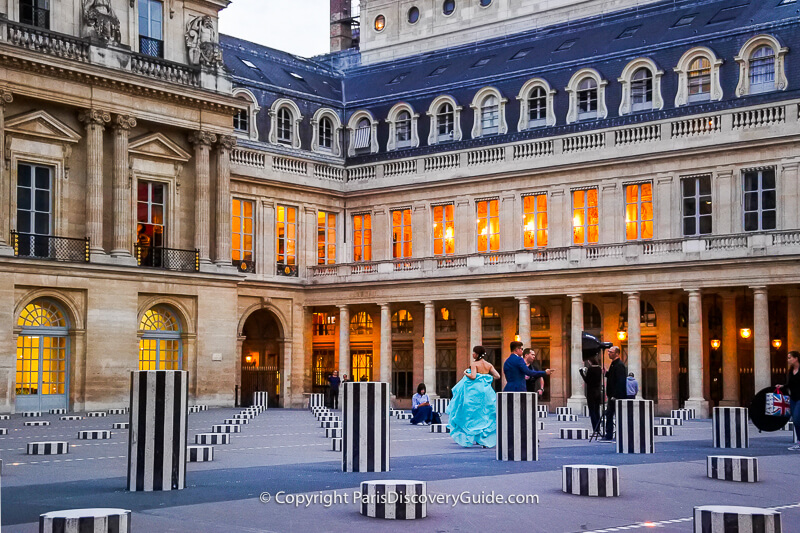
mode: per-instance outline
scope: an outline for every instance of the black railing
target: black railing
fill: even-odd
[[[135,255],[139,266],[157,268],[168,270],[186,272],[195,272],[199,271],[199,250],[187,250],[166,248],[162,247],[146,246],[135,244],[134,247]]]
[[[153,57],[162,58],[164,57],[163,41],[139,35],[139,50],[141,54]]]
[[[90,262],[89,239],[71,238],[23,233],[11,231],[11,242],[15,256],[64,262]]]
[[[256,273],[256,265],[254,261],[245,259],[246,260],[232,260],[232,264],[236,267],[239,272]]]
[[[278,262],[277,265],[276,274],[281,276],[296,277],[298,276],[298,269],[297,265],[290,265],[283,263]]]

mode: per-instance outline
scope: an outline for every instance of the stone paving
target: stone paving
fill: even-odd
[[[464,449],[453,443],[448,434],[429,433],[430,428],[392,419],[391,428],[391,473],[341,473],[341,453],[331,451],[330,441],[309,411],[271,409],[255,418],[225,445],[216,445],[213,463],[188,463],[187,490],[155,493],[131,493],[124,490],[127,465],[127,430],[112,430],[112,439],[95,441],[77,440],[78,430],[111,429],[113,423],[127,421],[127,414],[62,422],[57,415],[42,415],[52,425],[43,427],[25,427],[19,414],[0,422],[0,427],[8,428],[8,435],[0,436],[0,456],[3,460],[2,483],[2,524],[4,532],[37,532],[39,514],[55,510],[94,507],[118,507],[133,510],[132,530],[151,532],[311,532],[356,530],[385,531],[407,530],[447,532],[455,531],[598,532],[657,530],[667,532],[691,532],[694,505],[721,504],[781,508],[785,533],[800,532],[800,453],[788,451],[793,436],[787,431],[760,435],[751,425],[751,448],[736,450],[712,449],[710,420],[689,421],[675,428],[675,437],[655,437],[655,455],[617,455],[613,444],[559,439],[560,427],[588,428],[588,419],[579,416],[578,422],[558,422],[551,413],[540,436],[540,461],[529,463],[497,462],[494,449]],[[411,479],[427,481],[427,492],[450,500],[447,504],[428,504],[428,517],[421,522],[399,522],[361,517],[353,497],[361,481],[373,479]],[[561,466],[565,464],[603,464],[619,466],[621,493],[619,498],[596,498],[567,495],[561,492]],[[706,478],[706,455],[751,455],[759,458],[760,483],[735,483]],[[214,409],[189,415],[190,441],[239,410]],[[27,442],[65,439],[71,444],[67,456],[26,456]],[[487,502],[495,496],[521,495],[539,503],[495,504]],[[300,497],[316,501],[299,507],[286,502]]]

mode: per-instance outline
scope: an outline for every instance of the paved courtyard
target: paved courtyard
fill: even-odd
[[[60,422],[58,415],[42,415],[52,425],[45,427],[23,427],[24,419],[17,415],[0,423],[10,431],[0,438],[0,456],[3,460],[2,483],[2,526],[4,532],[38,532],[38,514],[55,510],[94,507],[118,507],[133,510],[133,532],[310,532],[358,530],[381,531],[510,531],[561,532],[636,531],[656,528],[660,531],[690,532],[693,505],[719,504],[782,508],[785,533],[800,531],[800,454],[786,450],[793,443],[790,431],[760,434],[751,427],[751,447],[743,450],[716,450],[712,447],[710,420],[688,421],[676,428],[674,437],[656,437],[655,455],[618,455],[613,444],[560,440],[560,427],[589,427],[586,417],[574,423],[558,422],[551,413],[540,436],[540,461],[528,463],[497,462],[494,449],[464,449],[453,443],[448,434],[431,434],[428,427],[391,420],[391,472],[374,474],[341,473],[340,456],[309,411],[275,409],[262,413],[231,438],[231,444],[215,446],[214,462],[187,465],[187,490],[155,493],[131,493],[125,490],[127,430],[113,430],[111,440],[79,441],[76,433],[82,429],[110,429],[113,422],[127,421],[127,415]],[[427,493],[487,501],[494,495],[538,495],[538,504],[447,503],[428,506],[428,516],[422,523],[386,521],[361,517],[352,496],[361,481],[373,479],[411,479],[427,481]],[[561,492],[561,465],[588,464],[618,465],[622,495],[617,498],[596,498],[567,495]],[[706,477],[706,456],[713,454],[759,456],[760,482],[752,484],[711,480]],[[189,415],[190,443],[195,433],[204,432],[239,410],[217,409]],[[25,443],[45,440],[69,440],[69,455],[27,456]],[[319,498],[318,503],[300,507],[276,502],[290,500],[299,494]],[[326,506],[323,499],[335,497],[337,502]]]

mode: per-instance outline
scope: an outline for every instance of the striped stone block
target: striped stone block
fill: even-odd
[[[748,532],[769,533],[782,533],[780,512],[767,509],[749,507],[709,505],[694,507],[693,520],[693,533],[744,533]]]
[[[39,417],[42,415],[41,411],[26,411],[20,413],[22,417],[26,418],[30,418]]]
[[[93,418],[94,417],[106,417],[107,413],[103,411],[96,411],[94,412],[89,412],[87,413],[87,417]]]
[[[230,434],[226,433],[203,433],[195,435],[195,444],[208,445],[215,445],[230,444]]]
[[[191,413],[195,413],[208,410],[208,406],[206,405],[194,405],[189,407],[188,412]]]
[[[577,415],[569,414],[557,414],[557,421],[562,422],[576,422],[578,421],[578,417]]]
[[[557,407],[556,410],[556,414],[559,415],[568,415],[573,414],[572,412],[572,408],[570,407]]]
[[[263,391],[255,391],[253,398],[253,405],[261,406],[266,409],[268,406],[268,393]]]
[[[589,438],[589,430],[580,428],[560,428],[560,438],[566,440],[585,440]]]
[[[343,384],[342,410],[343,418],[343,437],[342,470],[346,472],[384,472],[390,470],[390,449],[389,400],[390,392],[388,382],[348,382]],[[336,422],[325,422],[325,424],[340,424]]]
[[[692,414],[689,409],[679,409],[675,410],[671,410],[670,418],[676,418],[684,420],[692,420]]]
[[[251,420],[255,418],[256,417],[252,414],[248,413],[237,413],[233,415],[233,418],[238,419]]]
[[[449,405],[450,399],[446,398],[434,398],[432,401],[432,407],[433,411],[442,414],[446,413],[447,406]]]
[[[111,438],[111,430],[83,430],[78,432],[78,440],[103,440]]]
[[[503,461],[538,461],[538,430],[535,416],[537,412],[538,397],[536,393],[520,392],[498,392],[497,397],[496,417],[497,421],[497,438],[496,459]]]
[[[616,497],[620,495],[618,467],[602,465],[562,465],[562,491],[569,494],[584,496],[607,497]]]
[[[334,413],[330,411],[319,411],[314,414],[314,416],[319,422],[323,417],[335,416],[335,413]]]
[[[317,419],[321,422],[337,421],[341,421],[339,416],[331,415],[327,415],[319,418]]]
[[[0,435],[7,435],[8,433],[8,429],[6,428],[0,428]]]
[[[45,533],[131,533],[131,510],[117,509],[93,508],[95,509],[76,509],[50,512],[40,515],[39,522],[39,533]]]
[[[309,398],[309,409],[313,409],[316,407],[320,407],[324,408],[325,406],[324,397],[324,393],[312,393]]]
[[[326,438],[341,438],[342,436],[342,429],[340,428],[326,428],[325,430]]]
[[[655,453],[654,442],[654,412],[653,401],[647,400],[625,399],[627,400],[616,400],[616,453],[645,454]]]
[[[588,405],[584,405],[582,408],[582,416],[585,417],[589,417],[589,409]]]
[[[49,426],[51,422],[47,421],[26,421],[25,423],[24,421],[24,426]]]
[[[674,430],[673,426],[655,425],[653,429],[654,429],[654,436],[674,436]]]
[[[115,408],[111,409],[107,409],[109,410],[107,411],[109,415],[124,415],[128,414],[128,408]]]
[[[433,433],[450,433],[450,429],[449,425],[445,424],[431,424],[430,427],[430,431]]]
[[[187,462],[208,462],[213,461],[213,455],[214,447],[209,445],[187,445]]]
[[[539,410],[538,412],[537,410],[537,418],[547,418],[548,416],[548,412]]]
[[[320,422],[320,427],[324,429],[335,428],[342,428],[342,422],[340,421],[322,421],[324,422]]]
[[[660,425],[667,426],[683,426],[683,418],[667,417],[661,417],[660,420]]]
[[[713,447],[718,448],[749,448],[748,409],[743,407],[714,407],[712,417]]]
[[[78,415],[67,415],[59,417],[59,420],[64,421],[73,421],[82,420],[83,418],[82,416]]]
[[[223,425],[212,425],[212,433],[241,433],[241,425],[229,425],[225,424]]]
[[[542,431],[543,429],[544,431],[544,422],[538,421],[537,424],[538,430]]]
[[[256,417],[264,411],[258,409],[252,408],[247,408],[242,410],[240,413],[243,414],[248,414],[253,416],[251,417]]]
[[[55,409],[50,409],[49,412],[51,414],[61,415],[65,415],[67,413],[67,409],[65,408],[53,408]]]
[[[390,409],[390,416],[395,417],[400,413],[401,413],[404,411],[395,409]]]
[[[411,420],[414,416],[410,413],[405,412],[401,412],[396,415],[396,419],[399,420]]]
[[[223,423],[229,425],[244,425],[249,424],[249,420],[247,419],[233,418],[223,419]]]
[[[27,455],[50,455],[67,454],[69,450],[69,443],[65,441],[47,441],[43,442],[33,442],[27,443]]]
[[[341,452],[342,450],[342,438],[340,437],[335,437],[331,439],[331,450],[333,451],[337,451]]]
[[[707,456],[707,476],[710,478],[728,481],[745,482],[753,483],[758,481],[758,459],[755,457],[733,456]]]
[[[158,491],[181,490],[185,488],[188,406],[188,391],[189,375],[187,371],[159,370],[155,371],[131,371],[130,416],[127,481],[129,491]]]
[[[10,415],[6,414],[2,414],[4,415],[0,415],[0,420],[8,420],[10,419]]]
[[[117,422],[112,424],[112,429],[121,429],[128,430],[129,428],[129,422]]]
[[[421,481],[405,480],[382,480],[361,482],[361,498],[360,514],[374,518],[406,520],[425,518],[427,516],[426,483]]]
[[[695,408],[687,408],[685,407],[680,410],[686,411],[689,415],[689,420],[693,420],[697,418],[697,413]]]

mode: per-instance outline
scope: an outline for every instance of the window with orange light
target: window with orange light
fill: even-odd
[[[407,258],[412,256],[412,237],[411,214],[411,209],[404,209],[392,211],[392,224],[393,228],[392,235],[392,240],[393,258]]]
[[[524,237],[524,248],[546,247],[548,243],[547,194],[537,194],[523,197],[523,215]]]
[[[477,251],[481,253],[499,251],[499,240],[500,236],[499,229],[499,208],[497,198],[490,200],[484,200],[476,202],[477,214]]]
[[[626,240],[653,239],[653,208],[652,183],[643,183],[641,184],[626,185],[626,209],[625,213],[626,235]]]
[[[360,214],[353,216],[353,262],[371,261],[371,214]]]
[[[452,255],[455,253],[454,246],[454,208],[453,204],[433,206],[433,239],[434,255]]]
[[[280,205],[277,208],[277,261],[279,268],[296,265],[297,218],[297,208]]]
[[[598,224],[599,220],[598,199],[598,190],[595,188],[591,189],[573,191],[573,244],[578,245],[598,243],[599,239],[599,233]]]
[[[243,262],[250,263],[253,259],[253,202],[234,198],[232,201],[232,259],[236,267]]]
[[[336,214],[322,211],[318,211],[318,256],[317,265],[331,264],[335,264],[336,260]]]

